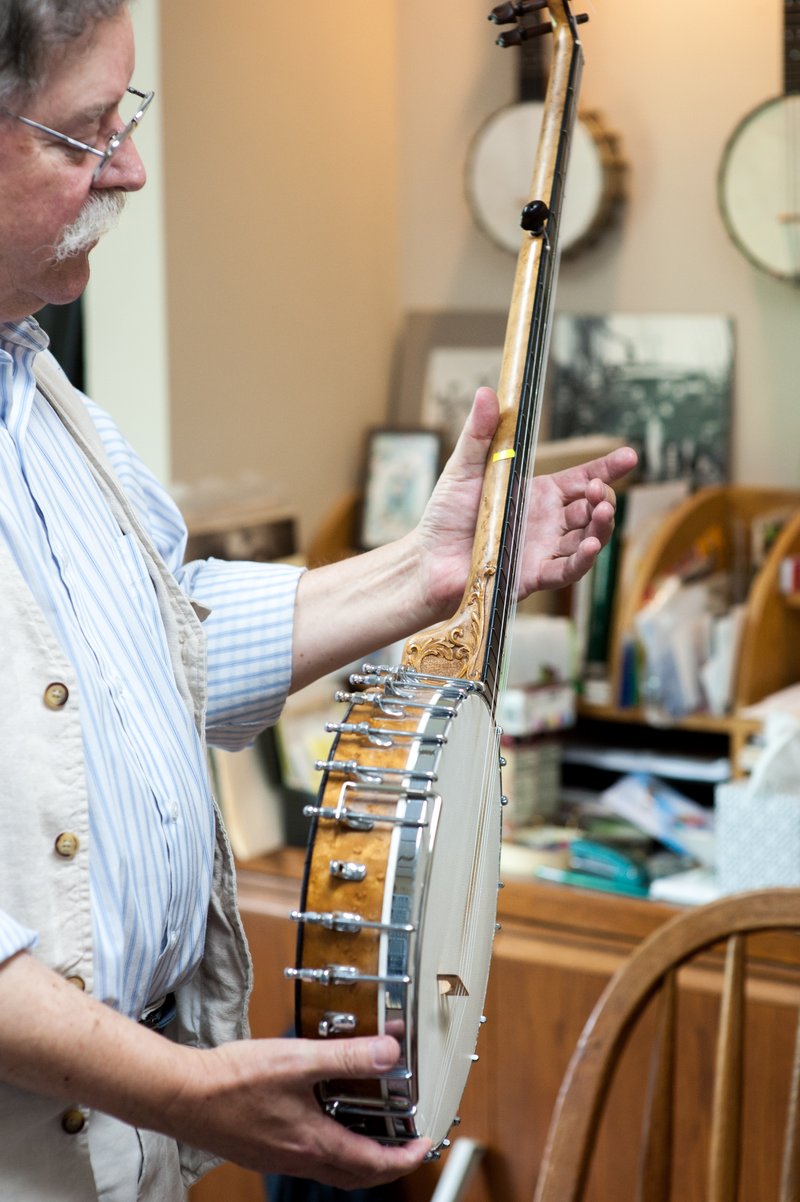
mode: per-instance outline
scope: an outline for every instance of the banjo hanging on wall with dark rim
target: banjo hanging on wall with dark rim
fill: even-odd
[[[783,94],[766,101],[747,114],[737,126],[725,147],[718,175],[718,200],[724,223],[733,242],[755,266],[778,278],[800,285],[800,0],[784,0]]]
[[[582,66],[582,50],[568,0],[537,0],[495,8],[490,19],[510,27],[496,39],[501,46],[519,45],[544,25],[554,40],[549,85],[531,187],[521,216],[522,233],[499,382],[500,422],[487,459],[468,584],[457,615],[407,642],[399,667],[366,667],[339,698],[347,709],[342,721],[327,726],[334,737],[328,759],[318,765],[323,777],[317,804],[306,809],[312,820],[300,909],[292,915],[298,925],[297,965],[286,972],[296,983],[297,1032],[303,1037],[332,1039],[385,1032],[396,1036],[402,1048],[398,1066],[378,1080],[323,1083],[318,1094],[326,1111],[347,1126],[387,1144],[429,1137],[436,1153],[447,1141],[476,1051],[495,931],[502,811],[500,733],[494,716],[502,683],[506,642],[515,610],[529,480],[532,472],[552,316],[563,194]]]

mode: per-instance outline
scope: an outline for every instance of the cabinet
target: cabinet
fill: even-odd
[[[688,498],[666,518],[646,547],[639,553],[635,567],[624,574],[615,599],[609,658],[611,697],[619,698],[625,646],[633,634],[636,615],[654,584],[690,556],[694,547],[713,530],[717,535],[714,569],[736,571],[755,519],[782,508],[792,512],[757,571],[747,576],[745,603],[745,618],[733,684],[731,713],[719,716],[698,712],[672,722],[658,721],[658,728],[684,731],[698,742],[706,735],[728,750],[733,776],[742,774],[742,753],[748,739],[760,729],[760,722],[742,717],[740,710],[774,692],[800,680],[800,605],[797,598],[783,596],[779,589],[780,566],[783,558],[800,552],[800,491],[736,486],[706,488]],[[641,708],[583,704],[581,710],[584,734],[594,721],[648,729],[637,737],[658,739],[651,717]],[[600,736],[607,745],[608,732],[606,728]]]
[[[497,937],[479,1053],[463,1098],[461,1134],[481,1140],[488,1150],[468,1190],[467,1202],[529,1202],[555,1098],[579,1033],[608,978],[645,936],[675,911],[665,905],[522,881],[509,881],[500,895],[501,930]],[[800,987],[799,954],[795,943],[775,940],[759,954],[759,975],[748,1002],[746,1063],[760,1065],[757,1084],[748,1092],[744,1122],[745,1140],[759,1151],[750,1161],[742,1198],[777,1197],[781,1126],[774,1116],[784,1113],[788,1087],[785,1068],[791,1061]],[[250,1016],[255,1036],[278,1035],[291,1022],[292,992],[281,971],[293,958],[295,929],[286,916],[297,901],[303,853],[296,849],[289,849],[240,867],[240,900],[254,959],[256,982]],[[681,976],[682,1041],[679,1053],[677,1133],[704,1133],[711,1086],[712,1031],[718,1006],[722,965],[712,956],[700,967],[685,971]],[[640,1120],[647,1075],[642,1062],[642,1030],[622,1064],[602,1136],[587,1202],[606,1202],[631,1196],[632,1167],[623,1157]],[[191,1190],[190,1202],[264,1202],[259,1176],[226,1164]],[[700,1138],[695,1138],[677,1171],[672,1193],[676,1202],[703,1202]],[[428,1202],[435,1186],[438,1167],[429,1164],[405,1181],[406,1202]]]

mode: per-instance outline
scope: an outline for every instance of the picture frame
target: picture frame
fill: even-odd
[[[442,433],[444,452],[450,453],[466,418],[477,388],[484,384],[497,387],[508,314],[497,310],[412,310],[407,313],[398,352],[391,406],[391,421],[399,427],[423,427],[437,429]]]
[[[214,558],[268,563],[288,559],[297,553],[298,545],[295,512],[258,498],[230,501],[221,497],[216,500],[209,497],[199,503],[190,501],[181,505],[188,531],[187,560]]]
[[[367,434],[365,455],[363,501],[359,535],[359,547],[364,550],[373,549],[408,533],[417,523],[432,492],[441,469],[443,441],[441,431],[422,427],[408,428],[372,428]]]
[[[724,483],[730,477],[735,349],[735,325],[728,315],[703,313],[612,313],[598,314],[558,313],[554,325],[549,368],[550,433],[555,439],[601,433],[619,435],[640,453],[640,481],[650,483],[686,479],[692,489]]]

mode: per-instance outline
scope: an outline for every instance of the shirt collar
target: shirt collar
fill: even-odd
[[[49,337],[33,317],[29,317],[20,322],[10,322],[0,323],[0,350],[4,349],[4,344],[10,344],[24,349],[38,352],[47,348],[49,344]]]
[[[4,425],[19,447],[24,441],[36,387],[33,372],[33,363],[37,354],[48,347],[49,339],[34,318],[30,317],[18,323],[0,323],[0,401],[0,424]]]

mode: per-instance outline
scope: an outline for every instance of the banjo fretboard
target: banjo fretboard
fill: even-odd
[[[789,95],[800,94],[800,0],[785,0],[784,7],[784,94]]]

